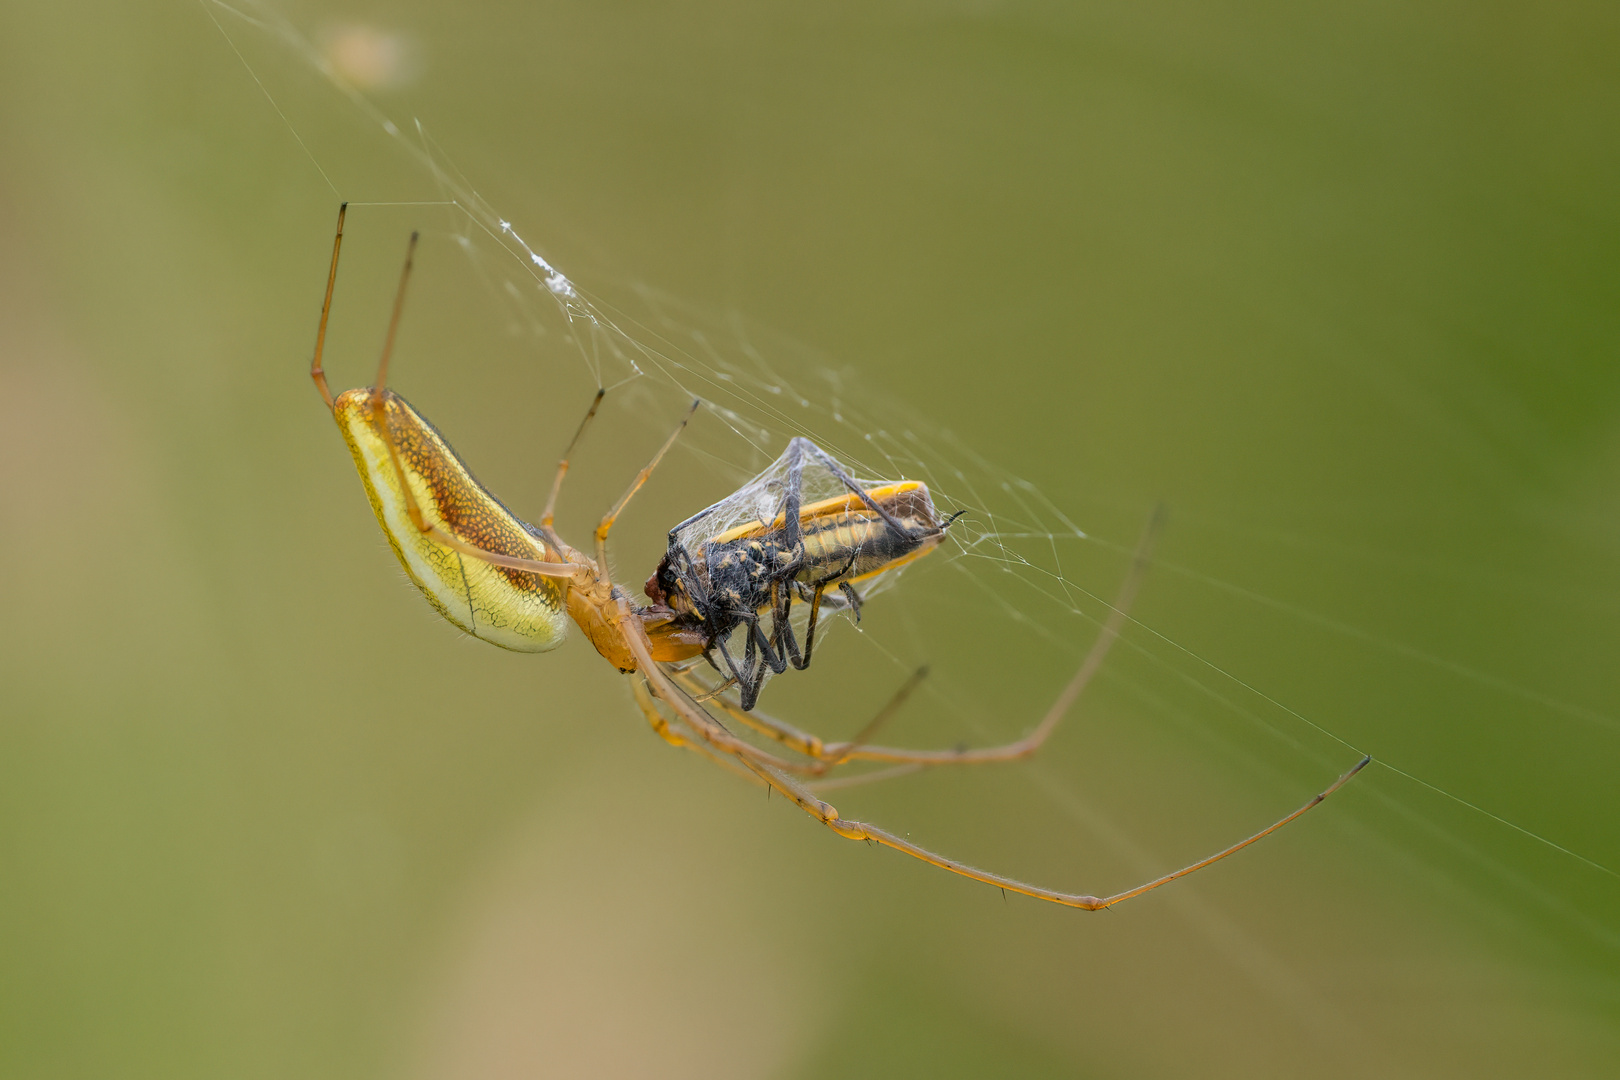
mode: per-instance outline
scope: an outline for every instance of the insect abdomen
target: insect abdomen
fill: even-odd
[[[903,561],[909,561],[938,544],[940,532],[935,525],[901,519],[907,533],[900,535],[880,517],[869,511],[846,511],[822,516],[806,523],[803,535],[804,563],[795,579],[807,585],[857,580],[874,575]]]

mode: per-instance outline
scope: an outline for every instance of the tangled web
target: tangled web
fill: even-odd
[[[689,545],[780,513],[784,494],[779,455],[795,435],[811,439],[867,486],[909,479],[926,483],[943,516],[961,512],[935,551],[904,570],[925,579],[887,603],[882,629],[855,623],[853,604],[830,598],[823,630],[842,670],[866,667],[897,683],[926,659],[935,663],[927,694],[933,730],[943,721],[956,725],[948,737],[996,742],[1019,732],[1001,691],[1008,682],[1028,688],[1030,705],[1050,697],[1068,677],[1111,611],[1108,599],[1135,546],[1131,538],[1091,536],[1032,484],[976,454],[969,446],[805,347],[728,314],[717,316],[643,284],[624,284],[610,302],[581,286],[480,195],[419,124],[396,124],[357,88],[366,63],[387,58],[389,45],[349,34],[336,45],[311,41],[272,9],[256,0],[201,2],[335,195],[362,209],[373,185],[368,173],[334,179],[330,156],[307,136],[311,126],[288,114],[289,103],[340,94],[401,169],[381,188],[442,217],[447,233],[542,364],[574,363],[652,430],[671,430],[693,398],[702,402],[702,416],[675,451],[689,475],[706,477],[710,491],[735,493],[679,540]],[[1262,731],[1278,755],[1311,762],[1313,782],[1328,779],[1369,751],[1376,766],[1613,878],[1614,870],[1491,812],[1481,801],[1445,790],[1348,740],[1133,618],[1119,646],[1230,723]],[[1516,892],[1619,948],[1620,938],[1513,868],[1497,865],[1493,872]],[[276,66],[253,49],[289,55],[324,89],[267,83],[260,73]],[[805,470],[805,501],[838,497],[845,486],[819,465]],[[995,642],[1013,643],[996,654],[998,687],[985,688],[983,654]],[[1150,690],[1112,671],[1108,675],[1153,708]],[[899,574],[888,574],[863,586],[864,596],[892,586]],[[1467,840],[1457,842],[1477,862],[1493,861]],[[972,633],[939,634],[940,626],[972,627]],[[1232,750],[1231,738],[1214,737],[1215,748]],[[1381,642],[1389,650],[1417,653],[1398,642]],[[642,575],[627,571],[615,579],[639,583]],[[805,606],[797,606],[795,626],[804,628]],[[383,64],[378,85],[397,70]],[[1488,673],[1464,672],[1488,684]]]

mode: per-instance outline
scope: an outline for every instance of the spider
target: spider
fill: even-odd
[[[545,651],[559,646],[572,619],[607,660],[631,678],[632,695],[652,728],[673,746],[688,748],[784,796],[841,837],[889,847],[954,874],[1052,903],[1087,910],[1102,910],[1197,871],[1260,840],[1312,809],[1366,766],[1366,757],[1307,803],[1245,839],[1190,865],[1119,893],[1103,897],[1053,890],[973,867],[929,850],[874,825],[843,818],[805,782],[852,761],[887,762],[897,770],[1021,759],[1040,748],[1092,678],[1121,629],[1148,557],[1151,526],[1097,640],[1044,717],[1025,737],[1005,745],[975,749],[915,750],[869,745],[868,738],[899,706],[923,674],[919,670],[855,739],[831,744],[771,717],[748,711],[694,677],[690,667],[713,641],[694,619],[660,603],[639,607],[610,580],[606,546],[610,530],[684,428],[689,412],[594,530],[594,557],[566,544],[553,526],[553,511],[575,447],[603,397],[600,390],[562,458],[538,526],[523,522],[480,485],[442,435],[385,382],[418,236],[411,236],[374,384],[332,397],[321,362],[335,283],[347,204],[341,206],[310,375],[345,438],[378,521],[407,573],[439,613],[472,635],[516,651]],[[738,737],[707,707],[712,702],[723,715],[772,738],[799,756],[791,760]],[[858,501],[870,511],[882,503],[873,490]],[[854,577],[857,564],[826,577],[827,582]],[[801,536],[805,563],[813,547]],[[791,583],[778,573],[777,590]]]
[[[718,647],[745,711],[753,709],[768,672],[783,673],[789,665],[803,671],[810,663],[823,596],[833,586],[858,622],[862,599],[853,584],[911,562],[936,547],[949,526],[963,511],[941,520],[924,485],[914,480],[864,489],[834,459],[808,439],[795,436],[779,461],[739,493],[681,522],[669,532],[667,552],[643,588],[648,597],[702,627],[710,642],[703,655],[717,669],[712,652]],[[699,523],[716,516],[750,490],[767,488],[774,476],[782,477],[781,509],[769,528],[756,519],[700,542],[696,558],[681,536]],[[807,456],[824,468],[849,493],[803,506],[803,475]],[[796,596],[810,604],[802,657],[791,623],[791,605]],[[744,659],[741,668],[727,647],[726,640],[737,626],[746,626]],[[773,620],[769,637],[761,626],[761,614],[769,609]]]

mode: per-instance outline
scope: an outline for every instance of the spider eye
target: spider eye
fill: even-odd
[[[677,582],[677,576],[674,570],[666,565],[659,570],[658,577],[659,583],[667,590],[673,588]]]

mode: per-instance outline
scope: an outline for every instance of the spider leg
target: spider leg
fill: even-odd
[[[1014,761],[1034,754],[1042,746],[1094,675],[1113,639],[1104,630],[1080,668],[1037,726],[1027,735],[1017,741],[990,747],[929,750],[868,745],[869,731],[849,741],[830,743],[758,711],[735,717],[820,762],[829,761],[825,768],[854,761],[867,761],[910,764],[917,767]],[[730,714],[729,701],[717,697],[716,702]]]
[[[632,693],[638,705],[655,733],[671,745],[678,748],[690,748],[694,745],[691,739],[676,729],[656,706],[646,686],[646,678],[631,678]]]
[[[789,770],[819,778],[848,760],[852,751],[866,743],[876,731],[896,713],[929,672],[926,665],[913,673],[876,715],[854,738],[828,753],[819,739],[781,722],[761,714],[744,712],[722,699],[717,700],[728,715],[814,759],[811,763]],[[924,766],[913,763],[819,784],[812,789],[841,787],[887,779],[917,771]],[[693,687],[683,672],[674,673],[678,683],[691,694]],[[716,692],[692,694],[693,701],[713,700]]]
[[[869,742],[871,738],[904,704],[914,690],[927,677],[929,670],[926,665],[917,669],[900,687],[889,701],[860,732],[843,744],[844,749],[817,761],[812,769],[813,774],[819,776],[831,769],[843,764],[850,759],[850,755]]]
[[[925,767],[917,764],[901,764],[856,775],[841,776],[832,778],[817,779],[807,784],[810,789],[819,794],[825,791],[848,788],[895,779],[921,771]]]
[[[609,584],[609,573],[606,552],[606,541],[612,527],[631,499],[646,481],[683,430],[702,402],[695,399],[680,422],[655,454],[650,462],[640,471],[627,490],[600,521],[594,533],[598,580],[605,586]]]
[[[717,721],[690,695],[665,679],[656,696],[670,706],[675,721],[665,717],[652,699],[651,678],[665,675],[662,668],[650,660],[658,675],[648,677],[644,668],[641,677],[632,679],[632,693],[654,731],[672,745],[696,751],[733,771],[738,770],[738,762],[779,771],[797,771],[805,768],[745,742],[728,731]],[[641,633],[635,640],[644,651],[649,646],[639,626],[631,634]]]
[[[621,620],[628,642],[646,678],[648,691],[666,703],[693,733],[717,752],[734,755],[742,765],[817,820],[845,839],[870,841],[897,850],[936,867],[967,878],[1057,904],[1087,910],[1101,910],[1137,896],[1206,867],[1253,844],[1309,811],[1346,783],[1371,761],[1367,756],[1303,806],[1243,840],[1180,869],[1130,889],[1106,897],[1058,891],[983,870],[936,853],[875,826],[841,818],[836,808],[776,767],[761,760],[753,748],[725,732],[701,707],[692,702],[653,660],[643,628],[626,614]]]
[[[674,746],[691,750],[731,772],[748,780],[753,783],[763,785],[763,781],[754,773],[741,765],[736,760],[718,754],[701,741],[695,740],[675,731],[674,727],[657,707],[648,689],[644,678],[632,678],[631,683],[632,693],[639,707],[656,733]]]
[[[553,526],[555,506],[564,480],[569,470],[573,453],[591,421],[597,412],[606,392],[605,388],[599,388],[559,462],[555,477],[538,526],[554,546],[560,546],[561,542],[555,533]]]
[[[400,488],[408,518],[416,529],[443,546],[491,564],[529,572],[545,577],[580,583],[589,573],[588,568],[567,562],[547,562],[489,552],[465,541],[434,524],[423,513],[415,492],[405,472],[389,416],[389,406],[396,398],[386,387],[387,374],[419,235],[413,231],[409,244],[384,345],[370,398],[372,422],[387,448],[391,464]],[[327,308],[323,310],[323,326],[329,305],[336,269],[344,210],[340,210],[339,231],[334,244],[334,261],[328,285]],[[311,371],[319,389],[326,390],[324,372],[320,369],[318,341],[316,360]]]
[[[713,701],[730,718],[777,741],[812,760],[807,764],[791,766],[789,771],[819,776],[842,762],[851,747],[858,747],[894,715],[927,673],[927,668],[918,669],[898,690],[854,740],[834,745],[831,750],[817,737],[763,713],[743,711],[737,704],[717,696],[725,687],[708,688],[686,670],[675,670],[666,665],[666,673],[696,702]],[[916,771],[922,765],[908,765],[901,767],[907,772]]]
[[[316,343],[310,371],[311,378],[330,411],[336,404],[328,386],[322,362],[322,358],[329,314],[334,290],[347,207],[347,201],[340,205],[335,235],[332,261],[321,312]]]
[[[836,816],[836,809],[818,799],[822,812],[795,800],[841,836],[855,840],[868,840],[904,853],[934,866],[970,879],[1043,900],[1084,910],[1103,910],[1138,896],[1209,866],[1257,842],[1308,812],[1349,781],[1371,761],[1368,755],[1302,806],[1255,833],[1226,848],[1172,872],[1118,893],[1104,897],[1056,891],[983,870],[938,854],[872,825],[825,816],[829,812]],[[768,768],[745,762],[756,773],[768,772]],[[778,775],[780,781],[795,788],[800,787],[786,777]],[[815,799],[806,789],[805,794]]]
[[[807,757],[818,758],[823,757],[823,743],[821,739],[784,722],[755,711],[745,711],[736,704],[720,696],[711,696],[717,688],[707,687],[688,672],[665,672],[693,697],[712,701],[733,719],[770,737]]]

